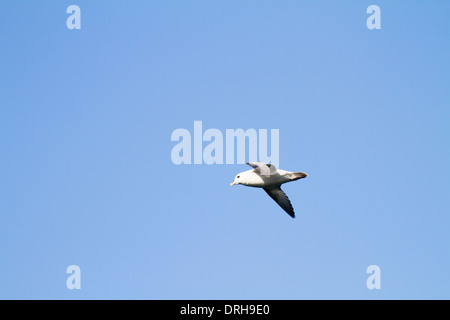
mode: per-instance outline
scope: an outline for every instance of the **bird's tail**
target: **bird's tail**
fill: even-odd
[[[304,178],[307,176],[308,176],[308,174],[301,172],[293,172],[291,176],[292,180],[294,181],[299,179]]]

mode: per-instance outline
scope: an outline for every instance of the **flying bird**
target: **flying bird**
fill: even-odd
[[[293,172],[277,169],[274,165],[270,164],[253,162],[246,163],[251,166],[253,169],[239,173],[230,185],[231,186],[238,184],[246,186],[261,188],[285,211],[293,218],[295,218],[294,210],[289,199],[282,189],[280,188],[283,183],[294,181],[306,177],[308,174],[301,172]]]

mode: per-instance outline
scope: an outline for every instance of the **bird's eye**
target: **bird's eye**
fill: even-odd
[[[236,178],[240,178],[239,174]]]

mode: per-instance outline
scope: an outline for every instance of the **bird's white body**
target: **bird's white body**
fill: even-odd
[[[235,179],[231,185],[240,184],[247,186],[254,187],[260,187],[260,188],[280,185],[284,183],[292,181],[297,180],[295,173],[279,169],[274,173],[272,173],[268,176],[263,175],[256,171],[256,168],[251,170],[245,171],[238,174]]]

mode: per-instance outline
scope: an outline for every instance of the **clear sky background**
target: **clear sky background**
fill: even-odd
[[[450,299],[450,169],[450,1],[116,1],[4,1],[0,5],[0,299]],[[173,165],[169,154],[176,143],[169,140],[174,129],[185,128],[192,132],[194,120],[202,120],[204,129],[280,129],[280,168],[309,173],[307,178],[284,186],[298,216],[292,220],[263,190],[229,185],[237,173],[250,169],[245,165]],[[81,30],[66,29],[67,9],[72,3],[81,7]],[[374,3],[381,8],[381,30],[368,30],[366,8]],[[381,290],[368,290],[366,268],[373,263],[381,268]],[[73,264],[81,267],[81,290],[68,290],[66,268]]]

